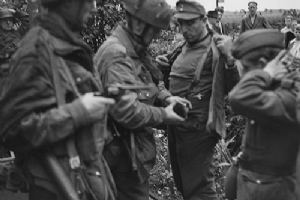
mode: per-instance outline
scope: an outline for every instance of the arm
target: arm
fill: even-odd
[[[145,98],[135,92],[127,102],[119,103],[110,111],[110,115],[118,122],[123,126],[130,129],[135,129],[147,126],[155,126],[163,122],[166,116],[166,114],[163,108],[156,107],[141,102],[138,98]],[[132,60],[127,56],[125,51],[122,51],[122,48],[114,47],[121,50],[116,52],[112,45],[111,48],[104,52],[102,56],[101,56],[104,61],[98,63],[105,63],[102,65],[96,66],[100,75],[104,87],[108,86],[108,85],[117,83],[124,84],[131,84],[136,85],[138,81],[134,71],[136,66],[132,66]],[[145,83],[140,82],[141,85]],[[109,57],[110,61],[107,60]]]
[[[76,100],[72,102],[57,108],[57,105],[54,91],[51,79],[49,74],[46,70],[47,67],[44,59],[36,59],[35,55],[26,58],[22,58],[16,65],[12,65],[12,72],[6,85],[7,91],[1,100],[0,117],[0,123],[6,125],[0,130],[9,133],[5,138],[11,142],[20,142],[18,138],[22,138],[24,142],[23,146],[27,149],[35,148],[58,142],[75,133],[75,128],[89,124],[92,120],[80,100]]]
[[[289,111],[296,109],[288,109],[289,106],[295,106],[295,95],[287,89],[275,90],[271,89],[272,79],[268,73],[262,70],[253,70],[255,71],[248,72],[243,78],[229,94],[229,100],[233,110],[237,113],[243,115],[260,123],[271,123],[275,125],[285,123],[295,123],[295,113]]]

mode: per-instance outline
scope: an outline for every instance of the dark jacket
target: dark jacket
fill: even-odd
[[[35,184],[50,189],[56,190],[55,185],[48,176],[41,164],[40,156],[43,156],[44,151],[50,151],[55,155],[59,157],[61,162],[65,167],[66,172],[70,171],[68,164],[68,154],[66,148],[66,142],[68,138],[74,138],[80,158],[84,163],[92,163],[100,158],[101,152],[99,145],[103,138],[104,131],[100,129],[94,131],[93,126],[103,126],[104,121],[98,122],[89,115],[82,103],[78,99],[79,94],[95,91],[101,91],[101,84],[92,75],[93,66],[92,61],[92,52],[89,47],[67,28],[68,27],[60,17],[53,14],[40,16],[37,21],[37,25],[31,29],[21,42],[20,47],[12,59],[10,69],[10,73],[4,87],[4,94],[0,101],[2,105],[0,109],[0,134],[2,141],[8,148],[15,151],[18,159],[22,160],[23,169],[30,175],[31,184]],[[57,70],[60,89],[57,91],[54,84],[54,68]],[[58,101],[60,98],[67,103],[58,107]]]
[[[166,115],[163,108],[153,106],[155,100],[159,99],[163,100],[170,95],[164,88],[160,79],[161,75],[159,70],[153,63],[145,48],[134,40],[128,30],[124,27],[119,26],[103,44],[99,49],[94,59],[98,74],[102,81],[104,87],[117,83],[123,84],[140,85],[151,85],[155,87],[147,91],[133,91],[137,94],[137,98],[133,100],[130,104],[126,106],[126,109],[117,107],[109,113],[117,128],[122,140],[126,140],[126,146],[132,147],[129,137],[132,133],[134,135],[136,155],[129,155],[137,157],[138,173],[140,181],[144,182],[149,177],[149,172],[152,168],[155,162],[156,149],[152,127],[161,124],[164,120]],[[122,171],[131,171],[132,169],[128,155],[114,154],[110,156],[120,161],[117,167],[110,163],[113,170]],[[123,142],[118,147],[125,149]],[[116,137],[115,142],[119,139]],[[108,145],[107,149],[110,151]]]
[[[263,70],[254,70],[247,73],[243,78],[231,92],[229,96],[230,104],[232,108],[237,114],[241,114],[247,117],[248,121],[242,147],[243,153],[241,159],[242,167],[259,173],[273,175],[290,175],[294,173],[299,145],[299,129],[296,118],[296,98],[299,91],[300,75],[296,72],[287,75],[281,82],[275,81]]]
[[[272,28],[264,17],[260,15],[256,14],[255,19],[253,25],[251,21],[250,15],[245,15],[247,16],[243,18],[241,22],[241,28],[240,33],[242,33],[248,30],[255,29],[267,29]]]
[[[225,69],[225,59],[220,54],[213,41],[210,36],[203,41],[191,47],[187,43],[182,48],[182,52],[173,63],[170,75],[170,90],[173,95],[178,95],[186,98],[189,95],[197,95],[200,85],[196,85],[199,81],[194,82],[195,76],[195,72],[198,67],[199,61],[207,48],[213,49],[213,53],[208,56],[207,60],[210,59],[210,63],[203,63],[211,66],[212,74],[212,88],[211,96],[209,96],[209,115],[204,120],[207,128],[211,132],[216,133],[221,136],[225,136],[225,123],[224,100],[225,96],[239,80],[239,75],[236,68],[230,69]],[[193,113],[202,112],[197,110],[196,104],[190,112],[190,116],[192,117]],[[191,83],[184,86],[184,82],[188,82]],[[200,124],[203,119],[198,119]],[[200,78],[202,70],[199,71]]]
[[[222,31],[221,31],[220,27],[216,24],[212,24],[213,30],[214,30],[219,34],[224,35],[228,35],[229,34],[228,29],[228,28],[227,24],[225,24],[221,22],[219,23],[221,23]]]

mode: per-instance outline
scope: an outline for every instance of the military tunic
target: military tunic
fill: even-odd
[[[291,200],[296,199],[295,188],[296,185],[294,176],[295,172],[297,155],[300,141],[299,129],[296,118],[296,99],[299,88],[300,75],[296,72],[289,74],[283,78],[281,82],[275,81],[267,73],[262,70],[254,70],[247,73],[240,82],[229,95],[230,104],[235,112],[248,117],[248,121],[245,134],[242,145],[242,155],[240,159],[240,170],[238,176],[238,200],[251,199],[261,200],[265,199],[280,200],[289,199]]]

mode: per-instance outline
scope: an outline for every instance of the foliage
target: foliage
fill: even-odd
[[[93,49],[96,53],[97,50],[104,41],[108,35],[110,35],[111,30],[115,27],[118,22],[123,20],[125,16],[124,10],[121,8],[120,1],[118,0],[107,0],[104,5],[99,5],[97,9],[97,12],[94,17],[90,19],[84,31],[82,32],[83,38]]]

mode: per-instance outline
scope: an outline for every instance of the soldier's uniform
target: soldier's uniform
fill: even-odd
[[[215,146],[220,138],[225,135],[225,125],[224,98],[226,94],[234,85],[238,81],[239,77],[236,67],[227,68],[224,59],[220,54],[214,42],[212,34],[208,34],[200,41],[195,44],[191,45],[187,43],[182,47],[182,51],[178,56],[171,68],[169,89],[172,95],[176,95],[187,98],[192,104],[192,109],[189,111],[187,120],[183,123],[169,127],[169,147],[172,167],[176,184],[179,190],[182,192],[184,199],[190,200],[199,199],[217,199],[217,195],[215,189],[212,162],[214,150]],[[186,20],[195,18],[201,15],[205,16],[205,11],[202,5],[191,1],[179,1],[177,4],[177,14],[174,16],[179,19]]]
[[[80,95],[90,92],[102,92],[101,83],[92,76],[93,68],[92,49],[80,39],[77,34],[71,31],[68,26],[60,15],[50,12],[37,17],[35,26],[29,31],[21,42],[20,47],[11,59],[10,70],[7,81],[3,87],[5,91],[1,99],[0,116],[0,133],[2,141],[9,149],[15,152],[18,164],[26,176],[30,186],[29,195],[30,200],[46,199],[53,200],[60,200],[65,199],[62,190],[51,174],[58,171],[45,170],[50,167],[43,162],[48,151],[55,156],[72,185],[80,195],[81,199],[90,199],[87,183],[98,199],[110,198],[106,186],[104,167],[102,157],[102,145],[105,140],[105,130],[106,123],[105,118],[99,121],[99,117],[94,117],[90,115],[79,98]],[[68,158],[76,158],[77,152],[86,173],[85,178],[87,182],[82,181],[83,171],[78,170],[77,162],[70,164]],[[63,184],[69,184],[66,180]],[[75,194],[66,194],[71,196]]]
[[[298,72],[293,72],[286,75],[280,81],[272,79],[270,75],[262,69],[254,69],[246,73],[239,83],[230,93],[229,98],[231,107],[237,114],[241,114],[247,117],[247,126],[242,145],[242,153],[240,157],[240,168],[238,173],[237,192],[237,200],[264,200],[268,199],[277,200],[282,200],[287,199],[292,200],[296,199],[295,188],[295,173],[297,153],[299,148],[300,137],[298,125],[296,121],[296,97],[299,92],[300,76]],[[284,48],[283,39],[283,34],[274,30],[258,30],[247,32],[241,35],[232,48],[233,54],[237,59],[241,59],[249,53],[253,51],[263,51],[263,48]],[[256,68],[256,66],[247,66],[250,67]]]
[[[118,191],[118,199],[123,200],[148,200],[149,189],[148,180],[150,171],[155,164],[156,152],[156,147],[152,127],[161,124],[166,119],[166,114],[163,108],[153,106],[156,99],[162,101],[171,95],[160,83],[161,74],[158,68],[154,64],[150,55],[147,51],[147,47],[140,41],[136,37],[126,26],[118,26],[109,38],[105,41],[96,54],[94,60],[100,77],[104,87],[116,83],[137,85],[153,85],[154,89],[143,91],[136,91],[137,97],[125,108],[116,108],[110,112],[111,119],[110,128],[115,136],[113,141],[106,147],[105,154],[113,174]],[[125,2],[125,9],[133,15],[157,28],[165,28],[168,26],[171,14],[170,9],[164,1],[160,0],[152,0],[141,2],[133,0]]]

